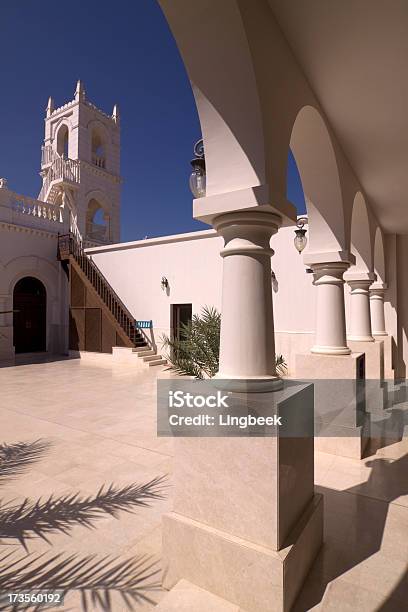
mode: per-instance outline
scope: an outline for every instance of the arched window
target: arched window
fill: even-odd
[[[106,162],[106,154],[105,147],[103,139],[101,135],[98,130],[93,130],[92,135],[92,161],[97,167],[105,168]]]
[[[86,234],[88,239],[96,242],[100,242],[104,243],[109,241],[109,226],[110,218],[107,212],[103,208],[101,204],[93,197],[88,204],[86,219]]]
[[[59,128],[57,136],[57,153],[61,156],[68,158],[69,146],[69,132],[68,127],[64,124]]]

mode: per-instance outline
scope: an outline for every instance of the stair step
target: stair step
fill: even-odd
[[[153,352],[153,350],[147,345],[143,347],[132,348],[132,352],[138,355],[143,356],[154,353]]]
[[[153,360],[156,360],[162,358],[162,356],[161,355],[157,355],[157,353],[152,353],[152,354],[145,356],[142,357],[144,362],[149,362]]]
[[[164,365],[168,363],[167,360],[168,359],[162,358],[152,361],[149,361],[148,364],[149,367],[160,365]]]

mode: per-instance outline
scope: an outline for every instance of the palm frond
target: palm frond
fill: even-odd
[[[72,526],[78,524],[88,528],[93,528],[95,521],[105,514],[118,518],[119,511],[133,512],[136,507],[148,506],[150,501],[162,499],[167,476],[162,476],[154,479],[144,484],[132,484],[119,488],[112,484],[108,486],[102,486],[96,495],[82,496],[78,493],[70,493],[44,500],[33,501],[26,499],[19,504],[0,506],[0,539],[17,539],[26,549],[26,541],[34,537],[40,537],[46,541],[48,535],[58,532],[67,533]]]
[[[218,372],[219,366],[220,340],[221,316],[215,307],[204,306],[200,314],[195,314],[189,322],[180,326],[180,339],[171,339],[164,334],[161,339],[163,346],[169,349],[167,356],[173,370],[182,375],[193,376],[198,379],[211,378]],[[282,355],[276,355],[276,370],[278,375],[283,376],[287,371],[287,365]]]
[[[75,555],[65,556],[61,554],[53,555],[46,554],[22,557],[18,557],[13,553],[6,553],[0,557],[0,592],[17,592],[23,590],[45,589],[51,591],[62,590],[65,594],[73,589],[80,592],[84,611],[95,610],[97,605],[103,610],[108,611],[112,609],[110,604],[112,593],[119,593],[127,609],[133,609],[133,604],[144,602],[155,603],[148,594],[160,590],[159,567],[152,557],[144,556],[122,559],[106,556],[98,558],[94,555],[84,556]],[[9,604],[0,604],[0,610],[13,610],[24,609],[23,603],[12,609]],[[45,606],[29,604],[25,606],[35,610],[41,610]]]
[[[49,441],[43,439],[40,439],[29,442],[18,442],[11,444],[0,444],[0,482],[14,478],[25,472],[26,469],[34,463],[40,460],[49,449],[51,445]]]

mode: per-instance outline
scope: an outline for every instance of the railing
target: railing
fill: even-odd
[[[33,221],[32,226],[39,226],[38,221],[34,222],[34,218],[40,222],[48,222],[60,224],[64,223],[63,213],[62,209],[58,206],[46,203],[16,194],[13,194],[11,201],[11,207],[14,213],[32,218]]]
[[[109,310],[133,344],[144,339],[146,344],[151,344],[150,340],[140,332],[141,325],[138,323],[149,323],[152,327],[152,322],[141,322],[136,321],[99,269],[84,252],[81,243],[71,234],[59,235],[58,246],[58,259],[65,260],[72,256]]]
[[[92,155],[92,160],[93,164],[103,169],[105,168],[105,158],[97,155],[95,154]]]
[[[72,183],[79,183],[80,175],[80,165],[78,160],[74,160],[57,156],[53,161],[43,181],[43,185],[39,195],[39,200],[45,201],[49,191],[51,183],[56,180],[66,180]]]
[[[51,145],[45,145],[47,146],[42,146],[41,151],[41,166],[46,165],[53,162],[55,159],[60,157],[58,153],[53,149]]]

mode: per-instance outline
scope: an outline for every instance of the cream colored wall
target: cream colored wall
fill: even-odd
[[[139,320],[153,320],[155,340],[160,348],[160,336],[164,333],[169,334],[171,304],[192,303],[194,313],[199,313],[204,304],[221,308],[222,259],[219,254],[223,243],[213,230],[197,233],[91,249],[87,251],[132,313]],[[276,351],[283,354],[290,364],[295,352],[308,350],[313,343],[314,317],[314,294],[311,274],[305,273],[305,267],[293,244],[294,228],[282,228],[270,243],[276,254],[272,257],[274,314],[276,334]],[[160,284],[163,275],[168,279],[170,288],[168,294],[162,290]]]
[[[57,234],[4,223],[0,223],[0,310],[11,310],[13,306],[13,292],[15,284],[22,278],[26,276],[32,276],[39,279],[45,286],[47,294],[47,350],[53,353],[61,353],[66,352],[68,344],[68,283],[60,264],[56,259],[57,247]],[[13,336],[12,314],[1,316],[0,358],[9,358],[14,353],[12,340]]]

